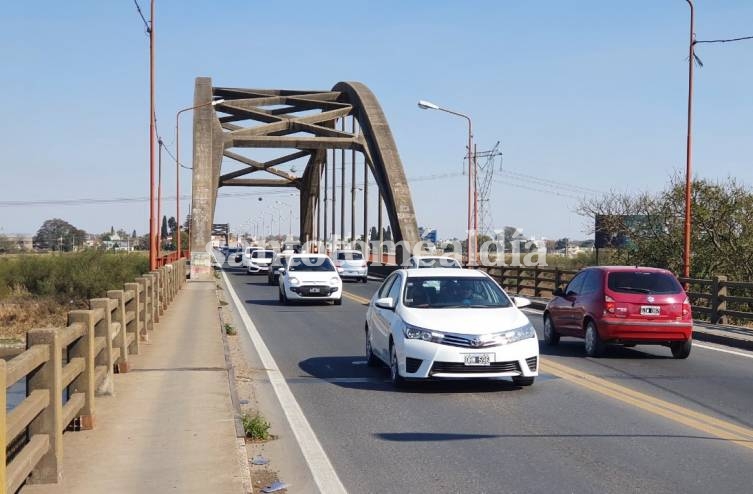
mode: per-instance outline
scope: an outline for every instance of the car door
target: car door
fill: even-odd
[[[584,280],[578,292],[572,305],[572,330],[574,335],[584,337],[584,320],[588,314],[592,313],[596,300],[600,295],[600,287],[602,283],[602,272],[596,269],[589,269],[584,272]]]
[[[373,305],[371,321],[369,327],[371,332],[372,346],[374,350],[383,360],[388,361],[389,357],[389,338],[391,325],[395,316],[394,310],[386,309]],[[402,285],[402,279],[396,272],[389,277],[385,281],[375,296],[375,300],[391,296],[396,289],[399,293],[399,289]]]
[[[550,307],[550,315],[557,331],[561,334],[573,335],[576,331],[574,319],[574,304],[577,296],[580,291],[587,273],[581,272],[576,275],[568,284],[564,290],[564,295],[555,299]]]

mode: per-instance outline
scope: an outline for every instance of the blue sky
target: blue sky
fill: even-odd
[[[683,0],[584,1],[482,1],[282,2],[157,0],[155,23],[158,128],[169,148],[174,149],[174,112],[192,104],[195,76],[210,76],[216,86],[329,90],[338,81],[361,80],[377,95],[391,125],[408,177],[452,176],[411,183],[419,223],[440,229],[440,236],[464,235],[467,178],[460,175],[467,136],[464,119],[416,108],[419,98],[471,115],[479,151],[501,142],[503,172],[497,172],[490,199],[495,226],[514,225],[536,236],[586,238],[586,220],[573,212],[581,193],[574,186],[597,191],[660,190],[674,172],[684,170],[687,87],[688,6]],[[148,196],[148,40],[133,1],[15,2],[3,6],[0,52],[6,68],[0,86],[4,119],[0,123],[0,201],[134,198]],[[711,179],[732,176],[753,186],[753,95],[753,41],[697,46],[704,67],[695,72],[694,170],[697,176]],[[0,207],[0,232],[34,233],[45,219],[59,216],[92,233],[116,228],[148,230],[148,202],[92,206],[57,205]],[[753,35],[753,1],[698,0],[696,22],[698,40]],[[244,226],[278,198],[294,203],[289,196],[270,196],[259,202],[255,197],[220,197],[215,221]],[[190,116],[182,117],[181,154],[190,162]],[[174,165],[163,155],[165,196],[174,194]],[[174,214],[174,200],[162,207],[167,215]],[[235,188],[220,191],[235,194],[254,191]],[[190,171],[181,172],[184,186],[190,182]],[[149,0],[138,0],[147,16]]]

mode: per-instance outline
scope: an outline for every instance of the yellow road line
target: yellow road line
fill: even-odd
[[[367,305],[370,303],[370,299],[359,296],[343,290],[343,295],[344,297],[361,304]]]
[[[542,370],[601,394],[615,399],[689,427],[740,445],[753,450],[753,429],[744,427],[707,415],[683,407],[611,382],[579,370],[574,369],[554,362],[549,359],[542,359]]]

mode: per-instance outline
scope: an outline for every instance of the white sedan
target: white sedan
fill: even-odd
[[[287,306],[292,301],[315,300],[333,301],[334,305],[342,305],[342,281],[329,257],[324,254],[311,254],[294,254],[289,257],[286,268],[279,269],[279,301]]]
[[[365,348],[368,365],[375,366],[382,362],[389,366],[392,383],[400,387],[407,379],[474,378],[493,378],[510,377],[517,386],[530,386],[538,374],[539,347],[535,330],[525,314],[518,309],[531,303],[523,297],[509,297],[492,278],[483,272],[463,269],[424,268],[420,269],[400,269],[390,275],[371,299],[366,316]]]

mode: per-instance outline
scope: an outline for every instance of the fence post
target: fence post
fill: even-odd
[[[139,284],[141,291],[139,302],[140,311],[139,313],[142,341],[149,343],[149,337],[148,330],[151,329],[151,313],[150,302],[151,298],[149,293],[151,284],[151,280],[145,276],[134,279]]]
[[[727,317],[721,312],[727,310],[727,304],[726,300],[727,294],[727,277],[722,275],[717,275],[712,278],[712,288],[711,293],[712,297],[711,304],[711,324],[727,324]]]
[[[36,372],[27,377],[27,394],[39,389],[49,391],[49,404],[29,425],[29,437],[40,434],[49,436],[50,449],[40,460],[32,471],[28,483],[57,483],[62,477],[62,462],[63,446],[62,442],[63,428],[68,424],[62,424],[62,350],[58,330],[53,328],[33,329],[27,333],[27,349],[35,345],[46,345],[49,350],[49,359]]]
[[[522,272],[520,267],[515,267],[516,275],[516,295],[520,295],[521,288],[521,280]]]
[[[105,347],[99,354],[95,355],[95,368],[99,366],[105,366],[107,370],[105,377],[102,383],[96,390],[97,394],[112,395],[114,391],[113,374],[114,365],[113,354],[112,323],[109,298],[90,299],[90,306],[95,310],[100,309],[103,313],[102,319],[96,322],[94,329],[95,337],[102,337],[105,341]]]
[[[129,370],[128,356],[127,335],[125,300],[125,292],[122,290],[111,290],[106,293],[109,298],[115,300],[117,304],[115,311],[113,313],[113,322],[120,324],[120,330],[113,340],[112,347],[120,349],[120,354],[118,358],[114,363],[118,373],[127,373]]]
[[[538,265],[534,265],[534,297],[539,297],[540,295],[540,271]]]
[[[94,353],[95,345],[94,317],[91,310],[76,310],[68,312],[68,324],[81,323],[85,328],[84,334],[69,347],[69,358],[82,357],[85,363],[85,370],[70,384],[69,389],[70,393],[83,392],[85,397],[85,402],[81,411],[80,421],[82,430],[93,429],[95,420],[95,357]]]
[[[128,348],[128,352],[132,354],[139,354],[140,348],[141,319],[139,307],[140,299],[139,289],[140,285],[137,283],[125,283],[124,287],[126,291],[132,291],[134,294],[133,298],[125,306],[126,313],[133,312],[135,318],[126,324],[126,334],[133,334],[133,340]]]
[[[6,404],[7,396],[7,387],[6,383],[7,379],[6,366],[6,362],[4,359],[0,359],[0,388],[5,391],[0,394],[0,444],[7,444],[6,432],[7,430]],[[6,494],[6,462],[7,464],[6,448],[0,448],[0,493]]]
[[[555,286],[554,287],[555,290],[561,286],[562,282],[562,274],[559,267],[555,267],[555,270],[554,275],[555,273],[554,282]]]

